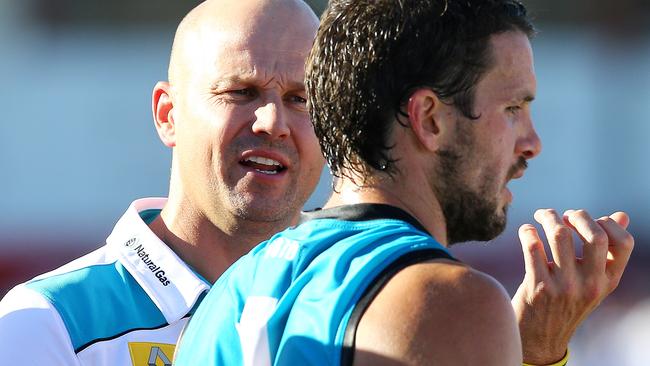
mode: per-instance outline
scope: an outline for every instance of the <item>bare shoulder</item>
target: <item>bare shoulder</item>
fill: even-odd
[[[385,365],[398,364],[421,365],[463,365],[468,364],[495,365],[521,365],[521,345],[514,313],[507,293],[499,283],[488,275],[460,263],[447,260],[435,260],[406,267],[391,278],[370,304],[359,323],[355,343],[355,365]]]

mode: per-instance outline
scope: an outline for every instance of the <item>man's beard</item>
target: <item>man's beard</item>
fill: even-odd
[[[451,151],[440,151],[438,155],[441,162],[437,177],[436,191],[446,222],[448,245],[472,240],[483,241],[491,240],[503,232],[506,226],[507,205],[499,213],[497,197],[488,193],[495,185],[495,176],[482,176],[484,180],[478,190],[474,191],[469,188],[464,175],[464,169],[467,165],[465,159],[471,158],[466,155],[458,155]]]
[[[499,193],[502,187],[498,180],[497,171],[479,177],[481,181],[478,189],[470,188],[468,172],[476,166],[481,164],[482,155],[476,150],[477,142],[471,121],[458,120],[456,126],[456,140],[452,147],[443,148],[437,152],[439,162],[432,185],[439,201],[446,223],[448,245],[472,240],[483,241],[491,240],[503,232],[506,226],[507,210],[507,205],[499,209]],[[526,161],[522,156],[517,163],[511,167],[503,184],[508,181],[518,171],[526,168]]]

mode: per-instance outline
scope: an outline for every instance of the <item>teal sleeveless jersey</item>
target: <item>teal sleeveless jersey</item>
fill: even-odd
[[[434,240],[415,219],[403,211],[392,206],[372,204],[359,204],[306,213],[301,224],[276,235],[259,245],[236,263],[219,278],[193,316],[182,337],[175,362],[175,366],[206,365],[260,365],[343,365],[351,362],[356,325],[367,304],[386,281],[396,272],[407,265],[435,258],[451,258],[446,249]]]

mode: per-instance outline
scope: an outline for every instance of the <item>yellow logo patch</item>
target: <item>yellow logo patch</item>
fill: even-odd
[[[128,344],[133,366],[171,366],[175,348],[175,345],[171,344],[167,344],[143,342],[130,342]]]

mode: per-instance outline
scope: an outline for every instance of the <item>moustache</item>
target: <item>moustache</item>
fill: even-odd
[[[271,149],[288,154],[295,153],[296,149],[291,143],[285,140],[269,140],[262,137],[252,136],[245,136],[237,139],[231,143],[231,147],[238,149],[265,149],[263,148]]]
[[[522,157],[519,157],[518,161],[510,168],[508,172],[507,179],[508,180],[512,179],[518,172],[522,171],[522,172],[526,170],[528,168],[528,164],[526,159]]]

